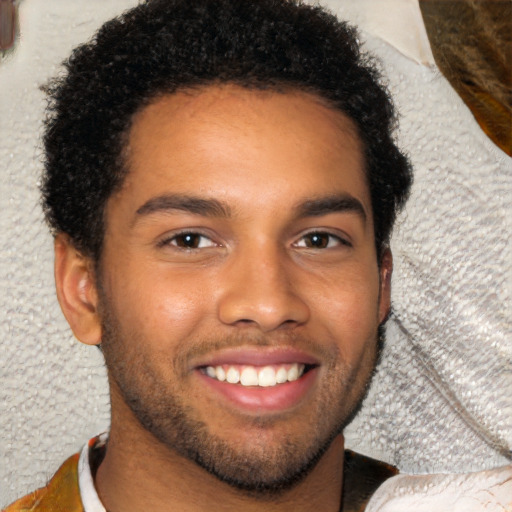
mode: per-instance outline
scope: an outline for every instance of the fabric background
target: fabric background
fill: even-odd
[[[402,470],[414,473],[477,471],[509,463],[512,438],[512,161],[486,138],[468,110],[435,67],[416,60],[359,19],[357,0],[346,1],[332,0],[327,3],[333,11],[361,23],[366,44],[378,57],[401,114],[400,144],[409,152],[416,170],[412,197],[398,224],[392,244],[395,260],[393,287],[394,316],[390,320],[386,348],[363,408],[347,430],[347,446],[398,465]],[[52,241],[42,220],[37,188],[40,169],[40,129],[45,100],[39,87],[60,70],[59,65],[75,45],[89,38],[102,22],[134,4],[137,0],[23,0],[20,6],[21,38],[15,52],[0,63],[0,228],[3,235],[0,244],[0,506],[45,483],[65,457],[79,449],[86,439],[109,427],[108,389],[100,351],[80,344],[72,336],[56,302],[52,272]]]

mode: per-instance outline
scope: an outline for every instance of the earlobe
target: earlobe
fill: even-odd
[[[54,242],[55,256],[55,277],[58,299],[62,310],[75,336],[82,342],[86,344],[95,345],[101,343],[101,324],[98,312],[98,298],[93,265],[91,260],[79,252],[73,245],[66,234],[58,234]]]
[[[393,268],[393,261],[392,254],[390,249],[385,249],[381,259],[379,273],[380,271],[380,289],[379,312],[379,324],[383,323],[387,318],[389,314],[391,306],[391,280]]]

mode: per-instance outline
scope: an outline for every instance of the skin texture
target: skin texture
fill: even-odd
[[[109,373],[112,405],[111,435],[107,455],[99,469],[96,485],[107,510],[210,510],[213,503],[222,503],[222,510],[339,510],[343,456],[342,428],[364,392],[376,355],[377,328],[389,311],[391,255],[386,251],[379,269],[375,250],[371,204],[364,174],[360,142],[351,121],[307,93],[251,91],[233,86],[212,86],[202,90],[159,97],[134,117],[127,150],[128,175],[122,187],[108,200],[105,241],[99,271],[61,235],[56,239],[56,278],[60,303],[77,337],[85,343],[102,345]],[[293,404],[268,410],[263,407],[245,408],[210,387],[198,368],[229,350],[267,354],[277,350],[297,350],[318,362],[305,390]]]

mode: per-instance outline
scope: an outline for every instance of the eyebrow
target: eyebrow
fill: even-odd
[[[192,196],[176,194],[164,194],[150,199],[140,207],[136,211],[137,216],[143,216],[161,212],[170,212],[177,210],[208,217],[231,218],[231,208],[227,205],[215,199],[209,198],[201,198]],[[336,195],[307,200],[299,204],[296,208],[299,218],[312,217],[317,217],[330,214],[330,213],[351,212],[361,217],[364,223],[368,217],[361,202],[352,196],[345,194]]]
[[[190,196],[175,194],[165,194],[167,195],[158,196],[150,199],[136,210],[136,214],[142,216],[160,212],[170,212],[174,210],[184,211],[190,213],[210,217],[223,217],[227,218],[231,216],[231,211],[229,207],[215,199],[205,198],[201,198]]]
[[[299,218],[310,217],[317,217],[333,213],[345,212],[354,213],[359,216],[360,216],[364,223],[367,219],[367,214],[361,202],[352,196],[347,194],[339,194],[331,196],[323,197],[316,199],[308,200],[298,205],[297,209],[299,213]]]

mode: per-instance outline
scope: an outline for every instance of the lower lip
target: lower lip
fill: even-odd
[[[199,370],[195,370],[203,383],[216,393],[220,394],[234,405],[249,412],[277,412],[286,410],[298,405],[308,394],[315,383],[318,373],[318,368],[313,368],[295,381],[284,383],[271,387],[243,386],[240,384],[230,384],[226,382],[221,382],[204,374]]]

